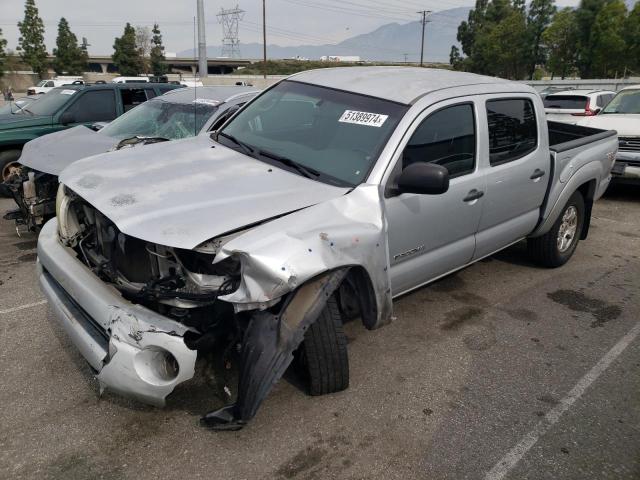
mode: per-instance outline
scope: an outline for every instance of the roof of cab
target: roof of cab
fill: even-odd
[[[254,87],[238,86],[210,86],[206,87],[189,87],[171,90],[156,99],[176,103],[182,103],[187,104],[192,102],[197,99],[204,99],[213,100],[221,102],[226,102],[237,95],[254,93],[258,94],[259,90]]]
[[[535,92],[532,88],[524,84],[498,78],[442,69],[437,69],[414,67],[387,67],[383,66],[371,67],[355,67],[347,67],[329,68],[305,71],[288,77],[292,80],[385,99],[404,104],[411,104],[427,94],[440,90],[457,87],[473,86],[483,84],[501,84],[501,90]]]

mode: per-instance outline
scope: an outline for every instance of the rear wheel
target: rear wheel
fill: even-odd
[[[301,372],[308,382],[308,390],[311,395],[320,395],[337,392],[348,388],[349,382],[349,367],[346,337],[343,330],[342,317],[335,296],[331,296],[319,317],[307,330],[302,344],[298,352],[298,361]]]
[[[555,268],[564,265],[571,257],[575,251],[581,234],[584,223],[585,209],[584,200],[580,192],[576,191],[571,197],[565,206],[561,214],[548,233],[540,237],[528,239],[527,246],[531,257],[537,262],[547,267]]]

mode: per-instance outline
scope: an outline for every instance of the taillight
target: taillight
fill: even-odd
[[[590,107],[590,99],[587,99],[587,103],[585,107],[585,111],[580,113],[573,113],[572,116],[593,116],[597,114],[591,110]]]

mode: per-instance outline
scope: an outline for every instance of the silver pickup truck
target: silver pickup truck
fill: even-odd
[[[418,68],[354,67],[304,72],[287,78],[255,98],[213,135],[95,156],[76,162],[62,172],[57,202],[57,218],[45,224],[38,241],[38,276],[55,317],[96,372],[101,387],[160,406],[179,383],[192,379],[197,355],[220,358],[220,365],[237,365],[238,381],[223,384],[228,405],[204,416],[201,423],[213,429],[239,429],[252,418],[270,390],[294,359],[314,395],[344,390],[349,384],[349,369],[343,322],[358,317],[369,330],[392,321],[392,300],[526,238],[532,257],[549,268],[563,265],[588,233],[592,206],[607,187],[618,144],[615,132],[546,122],[542,102],[536,91],[522,84],[471,74]]]

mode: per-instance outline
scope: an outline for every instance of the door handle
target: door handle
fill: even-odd
[[[545,171],[544,171],[540,169],[536,169],[530,177],[530,179],[534,180],[542,177],[545,175]]]
[[[472,189],[463,200],[465,202],[471,202],[480,199],[484,194],[484,192],[476,189]]]

